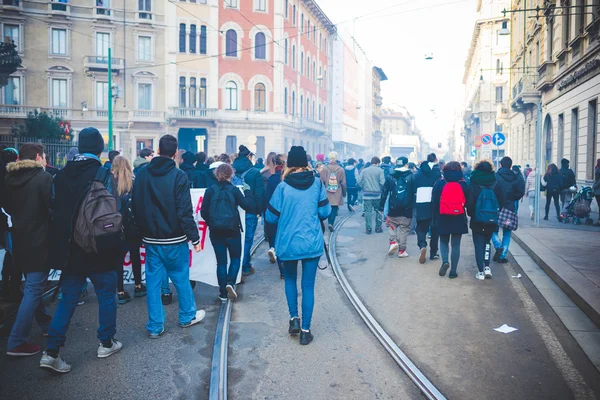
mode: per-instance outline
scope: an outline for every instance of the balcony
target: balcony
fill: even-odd
[[[299,127],[299,128],[308,130],[312,131],[316,134],[326,134],[326,125],[321,122],[303,118],[294,117],[294,121]]]
[[[2,0],[2,2],[0,6],[1,9],[6,10],[13,10],[22,11],[23,9],[22,0]]]
[[[50,0],[48,3],[48,14],[53,16],[54,15],[59,15],[66,16],[68,19],[70,16],[71,6],[68,0]]]
[[[96,5],[94,8],[94,19],[98,20],[99,19],[113,20],[112,10],[107,6],[104,6],[104,4],[102,0],[98,0],[96,1]],[[111,3],[107,3],[107,5],[109,4]]]
[[[547,91],[553,87],[553,82],[555,71],[555,64],[552,62],[544,62],[539,66],[538,70],[539,78],[536,86],[537,90],[543,91]]]
[[[129,112],[129,120],[135,122],[145,122],[160,123],[165,122],[165,113],[161,111],[145,110],[134,110]]]
[[[84,65],[85,69],[89,71],[102,72],[108,72],[108,62],[109,60],[107,56],[84,56]],[[118,74],[124,67],[124,60],[121,58],[116,58],[114,57],[111,59],[112,63],[111,67],[113,72]]]
[[[211,120],[216,118],[218,109],[195,108],[175,107],[169,109],[169,117],[173,119],[198,120],[205,120],[209,119]]]
[[[39,112],[39,109],[35,107],[19,105],[0,105],[0,117],[5,118],[26,118],[29,113],[34,113],[37,109]]]
[[[516,111],[522,111],[525,109],[537,106],[541,99],[541,95],[537,88],[538,74],[524,75],[513,88],[512,91],[512,96],[511,107]]]
[[[505,102],[501,102],[496,104],[496,120],[502,121],[504,120],[508,120],[510,116],[509,115],[509,108],[507,103]]]
[[[380,96],[376,95],[375,98],[375,105],[378,106],[382,106],[383,102],[383,98]]]

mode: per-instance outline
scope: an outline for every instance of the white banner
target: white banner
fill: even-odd
[[[202,250],[198,253],[195,253],[191,244],[189,245],[190,251],[190,280],[201,282],[214,286],[218,286],[216,271],[216,257],[210,239],[208,227],[200,214],[203,203],[205,189],[191,189],[191,194],[194,216],[200,236]],[[124,260],[124,284],[133,284],[134,280],[130,258],[130,254],[126,253]],[[146,256],[145,249],[143,246],[140,250],[142,268],[142,281],[145,281],[145,262]],[[58,280],[60,276],[60,271],[56,270],[51,270],[49,276],[49,280]],[[245,232],[245,211],[239,207],[240,218]],[[2,269],[4,254],[4,250],[0,250],[0,270]],[[242,233],[242,257],[245,243]],[[238,284],[241,279],[241,266],[238,276]]]

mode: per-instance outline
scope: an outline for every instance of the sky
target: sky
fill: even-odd
[[[383,69],[388,78],[382,85],[383,108],[398,105],[406,107],[416,118],[416,122],[424,137],[434,147],[440,141],[446,146],[448,133],[453,130],[456,112],[462,108],[464,89],[462,83],[464,69],[476,17],[476,0],[316,0],[319,5],[334,24],[338,24],[354,36],[373,64]],[[425,54],[433,54],[433,60],[425,60]]]

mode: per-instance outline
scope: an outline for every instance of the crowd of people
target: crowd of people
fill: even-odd
[[[471,230],[479,280],[492,277],[491,260],[505,264],[513,231],[518,227],[518,203],[527,195],[532,219],[537,172],[528,165],[523,174],[508,156],[502,159],[497,172],[489,161],[481,161],[471,170],[466,163],[444,162],[432,153],[418,166],[405,157],[339,160],[338,153],[318,154],[314,162],[302,146],[293,146],[287,154],[273,152],[254,163],[254,153],[242,144],[236,154],[210,157],[202,151],[196,154],[179,150],[176,137],[167,134],[160,139],[157,155],[152,148],[142,149],[133,163],[116,151],[109,152],[107,163],[100,160],[106,144],[96,128],[80,130],[77,147],[71,150],[67,164],[61,171],[48,169],[42,144],[26,143],[20,149],[6,148],[1,151],[2,223],[6,253],[3,272],[3,295],[21,303],[8,343],[8,355],[20,357],[41,353],[42,346],[28,342],[33,318],[48,341],[39,367],[63,373],[72,369],[60,356],[71,319],[90,279],[98,299],[99,319],[97,357],[106,358],[119,351],[124,345],[116,339],[117,305],[132,301],[123,281],[123,257],[130,252],[134,281],[133,297],[146,297],[148,316],[146,327],[149,338],[158,339],[165,331],[166,315],[164,307],[172,302],[169,280],[176,289],[179,308],[178,325],[186,329],[202,321],[207,313],[197,308],[189,273],[190,245],[199,253],[202,247],[189,189],[206,188],[200,213],[209,228],[221,301],[237,300],[236,284],[241,270],[243,278],[253,274],[251,251],[260,217],[263,221],[270,262],[278,266],[289,310],[289,335],[298,335],[300,344],[307,345],[314,339],[311,330],[316,272],[325,247],[325,230],[334,231],[339,209],[345,202],[351,213],[362,202],[366,235],[382,233],[384,224],[389,228],[388,254],[408,259],[407,242],[411,233],[416,233],[420,264],[442,258],[438,275],[457,278],[462,236]],[[552,199],[561,220],[558,202],[569,203],[576,181],[567,159],[560,170],[552,163],[540,183],[547,192],[546,219]],[[48,313],[42,300],[50,268],[60,270],[60,300],[53,316]],[[302,267],[302,304],[298,312],[298,264]],[[600,202],[600,159],[593,189]],[[144,286],[139,249],[143,245],[146,253]],[[239,208],[245,210],[245,221],[240,218]],[[24,292],[20,290],[23,273],[25,277]]]

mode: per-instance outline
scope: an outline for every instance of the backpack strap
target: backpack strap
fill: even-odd
[[[93,179],[102,183],[106,186],[107,182],[110,172],[107,167],[102,166],[97,170],[96,177]]]
[[[245,180],[245,176],[250,172],[250,169],[247,170],[243,173],[241,174],[241,178]]]

